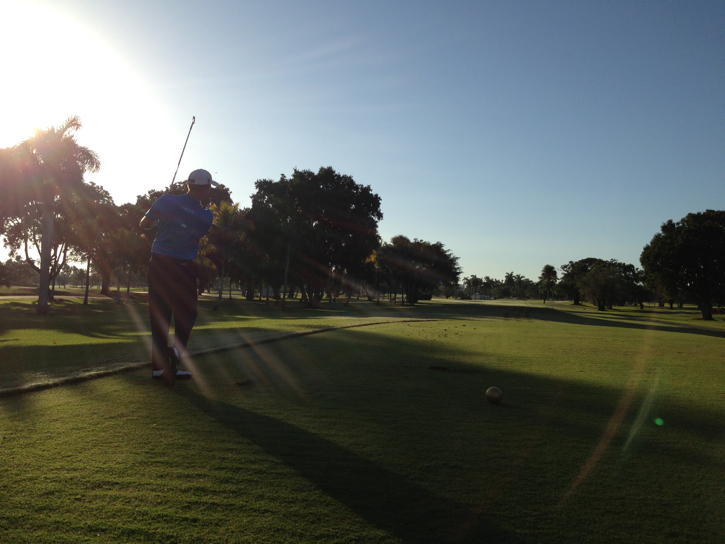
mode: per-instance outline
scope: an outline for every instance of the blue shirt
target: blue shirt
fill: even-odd
[[[146,217],[153,221],[158,220],[157,234],[152,246],[152,252],[158,254],[185,260],[192,260],[196,258],[200,239],[207,233],[213,221],[213,214],[210,210],[203,208],[198,200],[188,194],[179,195],[164,194],[155,202],[146,214]]]

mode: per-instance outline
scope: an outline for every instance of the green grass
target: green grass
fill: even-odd
[[[655,307],[648,305],[641,310],[637,307],[619,307],[603,312],[598,311],[595,306],[585,303],[579,306],[566,302],[555,303],[555,308],[575,313],[580,316],[616,321],[635,322],[644,322],[668,325],[680,325],[688,327],[704,328],[725,331],[725,314],[715,314],[712,321],[706,321],[702,319],[701,312],[694,306],[687,305],[683,308]]]
[[[62,298],[53,303],[47,316],[36,315],[35,299],[0,298],[0,358],[3,362],[3,371],[0,377],[0,390],[43,384],[102,370],[126,367],[129,363],[148,361],[149,347],[148,311],[145,296],[136,296],[129,302],[120,305],[106,297],[89,299],[89,305],[83,306],[81,298]],[[199,303],[199,315],[188,349],[193,352],[215,349],[268,339],[296,332],[307,332],[334,327],[417,317],[420,311],[414,308],[366,303],[345,307],[341,304],[323,304],[321,309],[311,311],[296,301],[289,303],[284,311],[278,306],[261,302],[224,301],[220,311],[213,311],[216,298],[204,298]]]
[[[33,295],[37,296],[38,291],[37,287],[33,287],[13,286],[9,287],[5,286],[0,286],[0,296],[29,296]]]
[[[621,309],[627,319],[591,314],[591,309],[553,310],[536,304],[430,303],[413,309],[359,304],[345,310],[340,304],[313,311],[294,307],[285,312],[263,304],[236,303],[214,313],[205,303],[196,336],[209,342],[379,320],[422,318],[439,320],[378,325],[330,332],[199,357],[194,362],[195,381],[179,383],[173,391],[149,379],[148,369],[0,400],[0,542],[519,542],[719,542],[725,531],[725,436],[721,427],[725,410],[722,330],[641,321]],[[137,345],[139,333],[127,307],[103,303],[83,309],[70,302],[55,306],[51,320],[32,316],[32,307],[11,307],[16,319],[3,321],[3,338],[42,322],[45,332],[79,340],[64,347],[75,354],[95,344]],[[484,401],[486,387],[499,386],[506,397],[499,407]]]

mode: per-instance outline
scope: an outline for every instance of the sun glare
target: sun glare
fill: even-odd
[[[145,84],[119,54],[97,34],[71,15],[39,4],[1,2],[0,6],[5,24],[0,37],[0,49],[3,53],[4,84],[0,88],[0,147],[12,146],[30,136],[35,129],[57,125],[72,115],[80,115],[84,127],[77,135],[77,140],[99,154],[102,164],[101,173],[93,175],[91,180],[102,184],[120,204],[149,189],[136,188],[130,192],[121,180],[128,179],[131,170],[153,169],[151,163],[158,159],[159,143],[168,127],[164,111]]]

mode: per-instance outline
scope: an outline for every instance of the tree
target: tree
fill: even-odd
[[[496,285],[500,280],[493,279],[488,276],[485,276],[482,281],[482,286],[485,292],[489,298],[493,298],[494,295],[493,292]]]
[[[210,257],[215,262],[219,271],[219,289],[217,305],[221,305],[225,276],[230,267],[230,258],[235,244],[240,242],[245,232],[245,220],[246,210],[241,210],[238,203],[232,204],[223,201],[219,204],[212,204],[211,209],[214,214],[213,224],[208,236],[210,242],[217,249],[216,258]]]
[[[254,284],[258,282],[262,285],[265,281],[272,284],[276,293],[281,285],[286,292],[292,266],[292,276],[297,277],[297,255],[302,250],[305,239],[310,235],[306,209],[305,191],[300,190],[302,175],[295,170],[292,179],[282,175],[277,182],[267,179],[259,180],[255,183],[256,191],[252,198],[252,206],[247,216],[255,227],[249,234],[250,242],[244,249],[247,258],[241,265],[240,275],[247,277],[248,291],[248,299],[252,299]]]
[[[102,294],[110,297],[110,274],[111,266],[109,260],[111,233],[118,226],[119,220],[119,214],[111,196],[104,188],[92,182],[84,183],[73,192],[71,198],[67,199],[63,208],[63,216],[70,225],[70,243],[72,247],[72,259],[78,261],[86,261],[84,306],[88,304],[88,293],[90,285],[90,276],[92,265],[101,272],[102,282]]]
[[[9,288],[11,285],[11,274],[9,268],[4,264],[0,262],[0,285],[3,285]]]
[[[86,243],[89,237],[98,237],[99,231],[98,216],[106,221],[115,215],[110,195],[102,188],[92,183],[83,182],[57,200],[53,210],[53,237],[50,253],[49,282],[52,286],[50,293],[54,292],[55,280],[67,262],[70,254],[71,260],[78,252],[78,248]],[[37,260],[30,256],[34,253],[40,253],[43,233],[43,220],[41,207],[31,203],[24,206],[18,206],[12,215],[5,219],[6,246],[10,249],[10,254],[15,257],[22,252],[26,263],[40,274],[41,268]],[[107,203],[111,208],[100,210],[97,208]]]
[[[340,174],[330,167],[323,167],[317,172],[295,169],[291,177],[281,176],[280,181],[260,180],[256,183],[257,192],[252,196],[252,205],[249,216],[255,227],[251,237],[252,250],[259,255],[257,274],[263,274],[277,293],[287,277],[295,284],[303,285],[303,299],[315,306],[326,290],[331,296],[346,284],[358,283],[365,272],[365,262],[379,245],[377,225],[382,216],[380,209],[380,197],[367,186],[356,183],[351,176]]]
[[[103,257],[108,261],[105,268],[118,267],[125,269],[127,280],[126,290],[128,299],[130,296],[130,279],[132,274],[144,275],[150,258],[152,242],[153,241],[142,234],[139,224],[145,210],[141,210],[137,205],[127,203],[116,207],[116,216],[109,234],[108,251]]]
[[[539,280],[540,290],[544,304],[548,298],[553,295],[553,289],[558,278],[557,272],[554,266],[548,264],[543,267]]]
[[[404,297],[404,302],[413,305],[420,300],[422,294],[431,292],[438,287],[455,287],[458,283],[461,271],[458,262],[458,258],[445,248],[441,242],[432,243],[417,239],[412,240],[401,235],[393,238],[390,244],[385,244],[381,249],[382,258],[386,261],[394,276],[399,280]]]
[[[580,281],[592,268],[601,259],[591,258],[586,258],[575,262],[572,261],[560,267],[563,274],[558,286],[567,296],[572,298],[573,304],[580,305],[581,298],[582,294],[580,288]]]
[[[707,210],[705,212],[691,213],[676,223],[670,220],[662,224],[660,232],[655,234],[650,243],[644,247],[640,259],[646,274],[660,281],[670,293],[681,291],[688,293],[696,300],[704,320],[712,320],[712,304],[725,300],[725,211]]]
[[[20,286],[32,286],[37,285],[38,276],[36,270],[34,269],[18,256],[13,259],[9,259],[5,262],[4,267],[6,274],[11,285]]]
[[[0,187],[20,183],[24,185],[23,189],[11,187],[12,203],[9,209],[4,209],[3,218],[18,212],[20,207],[38,207],[41,217],[40,236],[39,295],[37,311],[42,314],[47,313],[55,219],[59,202],[66,198],[76,187],[81,186],[85,171],[96,172],[101,166],[97,155],[89,149],[78,144],[73,134],[82,127],[80,117],[74,116],[69,118],[57,128],[53,127],[43,130],[36,130],[34,135],[17,146],[12,153],[4,153],[3,162],[10,162],[10,168],[3,166],[2,171],[13,170],[11,174],[0,182]]]
[[[503,280],[503,284],[506,293],[505,298],[509,298],[516,295],[516,277],[514,274],[513,270],[510,272],[505,272]]]
[[[470,277],[466,277],[462,280],[465,287],[470,297],[475,299],[476,294],[478,294],[483,285],[483,279],[479,278],[475,275],[471,275]]]
[[[606,261],[598,260],[593,267],[579,279],[578,286],[583,295],[589,297],[597,307],[599,311],[604,311],[607,306],[607,301],[610,299],[614,289],[616,278],[616,272]]]
[[[589,298],[597,307],[601,311],[612,309],[614,305],[635,302],[642,307],[646,291],[642,285],[642,273],[633,265],[620,262],[614,259],[607,260],[589,258],[567,265],[561,268],[566,269],[565,278],[574,284],[577,295]]]

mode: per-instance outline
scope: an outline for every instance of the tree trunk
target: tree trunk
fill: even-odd
[[[283,310],[286,306],[287,291],[288,281],[288,277],[289,265],[291,249],[291,245],[288,241],[287,249],[285,266],[284,277],[283,297],[282,306]]]
[[[128,264],[127,267],[127,290],[126,295],[127,300],[130,300],[130,285],[131,281],[130,268],[130,264]]]
[[[708,302],[704,304],[700,304],[700,310],[702,315],[702,319],[704,320],[713,321],[713,316],[712,305],[708,300]]]
[[[117,304],[121,304],[120,293],[121,284],[119,275],[115,273],[117,283],[117,287],[115,297],[115,303]]]
[[[223,295],[223,288],[225,273],[225,256],[223,252],[222,257],[221,268],[221,272],[219,282],[219,288],[217,306],[220,307]]]
[[[254,299],[254,294],[255,282],[256,281],[252,280],[247,282],[247,287],[246,300],[249,301],[253,301]]]
[[[232,278],[230,275],[229,280],[229,300],[232,300],[232,286],[233,280],[232,282]]]
[[[101,294],[105,296],[110,296],[110,290],[112,270],[109,267],[103,266],[100,267],[101,279]]]
[[[50,271],[51,249],[53,238],[54,216],[51,204],[46,202],[43,207],[43,228],[41,242],[41,256],[39,286],[37,309],[38,314],[47,314],[48,302]]]
[[[86,274],[85,289],[84,300],[83,305],[88,305],[89,292],[90,282],[90,268],[91,260],[90,256],[88,257]]]

